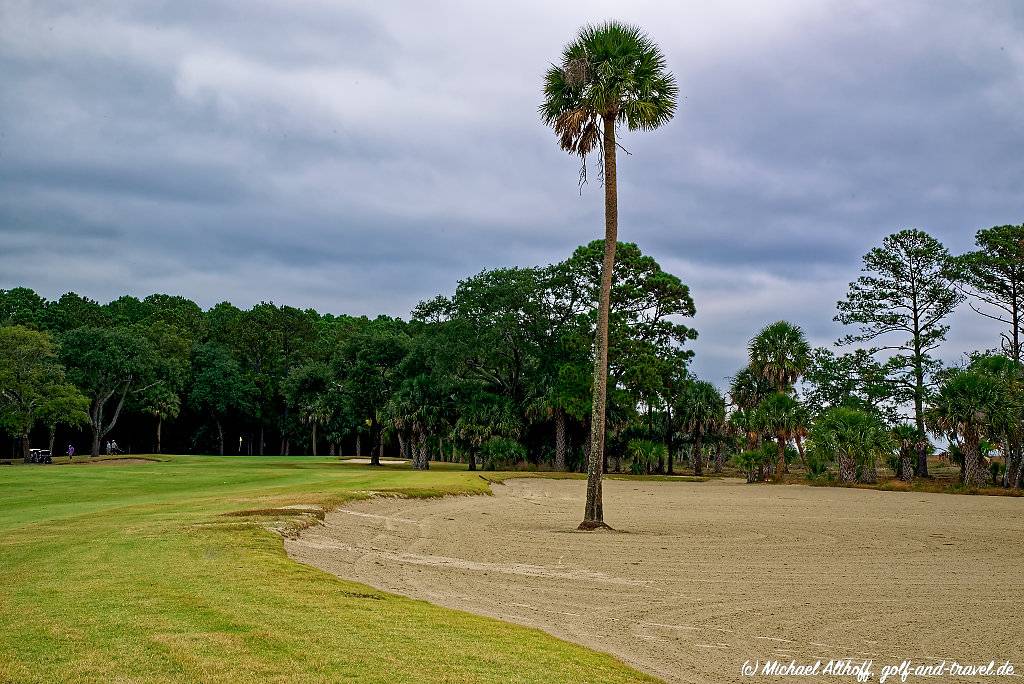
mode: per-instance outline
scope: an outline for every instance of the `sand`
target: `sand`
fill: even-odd
[[[123,458],[90,459],[74,460],[69,462],[69,464],[109,465],[110,466],[154,463],[159,461],[152,459],[125,457]]]
[[[634,667],[675,683],[754,681],[739,675],[743,662],[772,659],[802,663],[837,658],[872,660],[875,682],[883,665],[908,659],[919,665],[952,658],[971,663],[1008,660],[1024,673],[1024,499],[891,492],[799,486],[746,485],[734,480],[697,483],[606,481],[605,518],[618,532],[574,532],[583,508],[584,482],[567,480],[519,479],[493,487],[494,495],[427,500],[379,499],[355,503],[329,514],[324,523],[285,543],[289,554],[300,561],[380,589],[545,630],[553,635],[613,654]],[[856,681],[820,676],[797,681]],[[973,681],[947,676],[937,681]],[[1003,677],[985,681],[1021,681]]]
[[[371,459],[368,457],[356,457],[352,458],[345,458],[340,461],[349,464],[367,465],[371,463]],[[378,462],[382,465],[399,465],[408,463],[408,460],[388,458],[381,458]]]

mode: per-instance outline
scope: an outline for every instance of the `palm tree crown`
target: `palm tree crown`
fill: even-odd
[[[767,381],[748,365],[739,371],[731,380],[729,393],[732,402],[737,408],[750,411],[755,408],[766,398],[776,391],[774,384]]]
[[[725,421],[725,402],[715,386],[711,382],[697,380],[688,383],[680,397],[677,414],[684,430],[691,433],[698,433],[703,436],[713,431]]]
[[[749,343],[749,353],[752,369],[759,375],[772,382],[778,392],[784,392],[790,389],[805,371],[809,364],[811,350],[803,331],[800,327],[786,321],[778,321],[763,328]]]
[[[554,129],[563,150],[585,156],[602,144],[602,129],[599,123],[625,123],[629,130],[652,130],[668,122],[674,114],[677,104],[678,89],[673,75],[666,70],[666,61],[659,47],[638,27],[613,21],[584,27],[573,41],[563,49],[561,64],[551,66],[545,76],[544,99],[539,109],[543,122]]]

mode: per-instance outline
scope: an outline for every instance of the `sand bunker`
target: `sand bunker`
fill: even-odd
[[[1024,500],[796,486],[745,485],[738,482],[675,483],[608,481],[605,486],[607,521],[622,532],[573,532],[583,508],[583,481],[520,479],[494,487],[495,495],[424,500],[381,499],[356,503],[327,515],[325,523],[284,544],[295,559],[384,590],[533,627],[608,653],[670,682],[735,682],[745,661],[774,659],[802,662],[833,658],[874,659],[876,682],[882,665],[907,659],[925,664],[943,658],[970,662],[1009,661],[1024,671],[1024,602],[1020,581],[1024,558]],[[820,675],[812,681],[841,681]]]
[[[349,464],[369,465],[372,462],[370,458],[355,457],[357,458],[344,458],[341,462]],[[403,459],[382,458],[378,460],[381,465],[398,465],[408,463],[408,461]]]

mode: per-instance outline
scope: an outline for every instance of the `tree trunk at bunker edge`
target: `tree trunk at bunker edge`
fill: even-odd
[[[602,474],[604,454],[607,388],[608,334],[610,298],[617,241],[617,203],[616,168],[615,113],[603,115],[603,137],[605,204],[605,236],[595,348],[590,446],[586,502],[584,518],[578,529],[589,530],[606,527],[603,517]]]

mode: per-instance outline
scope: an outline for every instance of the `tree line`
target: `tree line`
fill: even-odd
[[[928,456],[935,452],[930,436],[948,442],[947,455],[960,466],[960,483],[968,488],[989,484],[1020,488],[1022,476],[1021,430],[1024,425],[1024,371],[1021,354],[1024,283],[1024,225],[1003,225],[976,232],[976,250],[954,257],[935,237],[913,228],[894,233],[863,257],[862,275],[850,284],[846,297],[838,302],[835,321],[854,329],[831,347],[811,349],[799,328],[783,321],[766,327],[750,342],[750,364],[735,375],[729,391],[735,409],[728,418],[734,430],[746,436],[746,448],[736,456],[750,480],[786,472],[790,461],[798,459],[809,476],[834,476],[842,482],[876,482],[880,465],[887,465],[900,480],[929,476]],[[945,368],[934,354],[949,333],[948,318],[964,301],[979,315],[1001,323],[1001,330],[991,349],[966,351],[959,362]]]
[[[53,446],[59,429],[70,439],[84,438],[94,456],[112,434],[139,451],[163,451],[169,438],[176,452],[262,454],[366,454],[376,464],[382,455],[404,456],[420,469],[439,459],[492,468],[535,466],[560,470],[585,470],[588,458],[594,338],[605,244],[599,240],[580,247],[565,261],[545,267],[489,269],[460,282],[452,295],[421,301],[409,319],[338,316],[263,302],[245,311],[225,302],[205,310],[185,298],[159,294],[140,299],[127,295],[104,305],[72,293],[49,302],[25,287],[0,292],[0,422],[27,452],[33,433]],[[619,243],[610,298],[606,446],[602,470],[671,474],[683,465],[698,475],[734,464],[752,480],[782,476],[796,463],[808,475],[872,483],[884,465],[900,478],[927,477],[933,437],[948,441],[948,454],[961,465],[962,484],[1021,486],[1021,428],[1024,409],[1021,308],[1024,303],[1024,226],[1001,226],[977,232],[977,250],[954,257],[935,238],[919,230],[900,230],[864,256],[862,273],[837,306],[836,320],[852,330],[832,347],[811,348],[801,328],[784,320],[766,326],[749,341],[748,364],[734,374],[725,393],[688,370],[696,331],[683,322],[696,312],[688,287],[632,243]],[[1004,326],[992,349],[966,352],[961,363],[944,368],[934,354],[948,332],[947,317],[963,303]]]
[[[104,305],[71,292],[51,302],[25,287],[0,292],[2,424],[27,453],[34,431],[53,446],[59,429],[70,439],[85,438],[91,454],[98,455],[111,435],[138,451],[163,451],[169,438],[175,452],[365,454],[377,462],[383,453],[406,456],[423,469],[435,458],[503,468],[525,460],[561,469],[578,468],[583,461],[590,408],[590,372],[603,242],[579,247],[565,262],[543,267],[488,270],[460,282],[453,295],[420,302],[409,319],[338,316],[263,302],[245,311],[225,302],[206,310],[182,297],[158,294],[141,299],[125,296]],[[610,331],[610,409],[614,431],[623,439],[645,411],[650,425],[667,383],[681,386],[692,352],[684,347],[697,333],[679,321],[696,312],[687,286],[632,244],[620,244]]]

